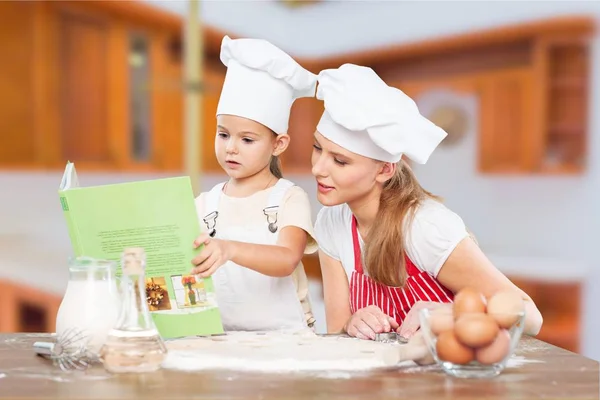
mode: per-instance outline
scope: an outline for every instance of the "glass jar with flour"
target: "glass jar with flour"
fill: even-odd
[[[68,345],[79,348],[83,346],[90,355],[97,356],[100,349],[105,342],[108,333],[114,326],[117,320],[121,305],[116,276],[116,262],[85,257],[78,257],[70,260],[69,265],[69,280],[65,294],[59,308],[56,320],[56,329],[57,337],[68,339]]]

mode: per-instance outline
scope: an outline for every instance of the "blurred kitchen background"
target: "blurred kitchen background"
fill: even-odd
[[[448,131],[448,137],[425,166],[413,166],[425,187],[444,198],[448,206],[461,215],[495,265],[534,297],[546,320],[540,339],[600,360],[600,272],[597,267],[595,235],[600,222],[600,40],[594,29],[600,18],[600,2],[495,1],[491,2],[421,1],[203,1],[192,19],[188,1],[88,1],[0,1],[0,305],[0,331],[50,331],[68,279],[67,258],[72,252],[57,192],[66,160],[75,161],[81,184],[87,186],[192,173],[203,191],[225,178],[213,156],[214,115],[225,70],[218,59],[222,36],[266,38],[282,48],[313,72],[351,62],[371,66],[391,85],[401,88],[416,100],[422,112]],[[322,110],[320,101],[304,98],[295,104],[290,129],[293,144],[284,157],[284,173],[315,198],[315,185],[310,173],[311,137]],[[185,43],[194,43],[202,83],[197,114],[199,126],[198,171],[184,161],[190,131],[186,129],[184,96],[200,86],[184,82]],[[326,330],[317,258],[306,256],[305,267],[309,275],[318,331]],[[191,42],[185,32],[189,20],[196,20],[200,27]],[[314,200],[313,217],[321,206]]]

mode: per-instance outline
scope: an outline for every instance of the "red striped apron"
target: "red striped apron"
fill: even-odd
[[[391,316],[401,325],[404,319],[414,304],[418,301],[425,301],[449,303],[453,301],[453,293],[442,285],[432,276],[426,272],[420,271],[405,254],[405,261],[407,272],[407,278],[404,287],[394,287],[386,286],[375,281],[363,273],[363,268],[356,219],[353,215],[352,224],[352,233],[355,263],[355,269],[352,274],[350,284],[350,298],[351,310],[353,314],[360,309],[372,305],[379,307],[385,314]]]

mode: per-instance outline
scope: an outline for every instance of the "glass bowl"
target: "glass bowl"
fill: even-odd
[[[433,308],[421,309],[419,316],[425,342],[435,361],[449,375],[461,378],[489,378],[499,375],[504,369],[508,361],[514,352],[523,332],[525,313],[503,314],[474,313],[462,314],[458,318],[454,318],[452,305],[444,305]]]

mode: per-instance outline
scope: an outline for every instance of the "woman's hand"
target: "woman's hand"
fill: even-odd
[[[419,314],[421,310],[428,308],[435,308],[440,306],[444,303],[420,301],[417,301],[412,307],[409,311],[400,327],[397,331],[403,337],[407,339],[411,338],[420,328],[420,323]]]
[[[399,326],[395,319],[383,313],[381,309],[376,306],[372,305],[361,309],[356,312],[351,316],[346,325],[345,330],[349,335],[361,339],[369,340],[368,339],[374,340],[377,333],[388,332],[393,329],[397,329]]]
[[[198,275],[202,278],[206,278],[212,275],[218,268],[231,259],[231,249],[230,242],[222,240],[211,238],[208,233],[202,233],[194,242],[194,248],[197,248],[202,245],[204,246],[199,255],[192,260],[192,264],[196,267],[192,268],[191,274]]]

